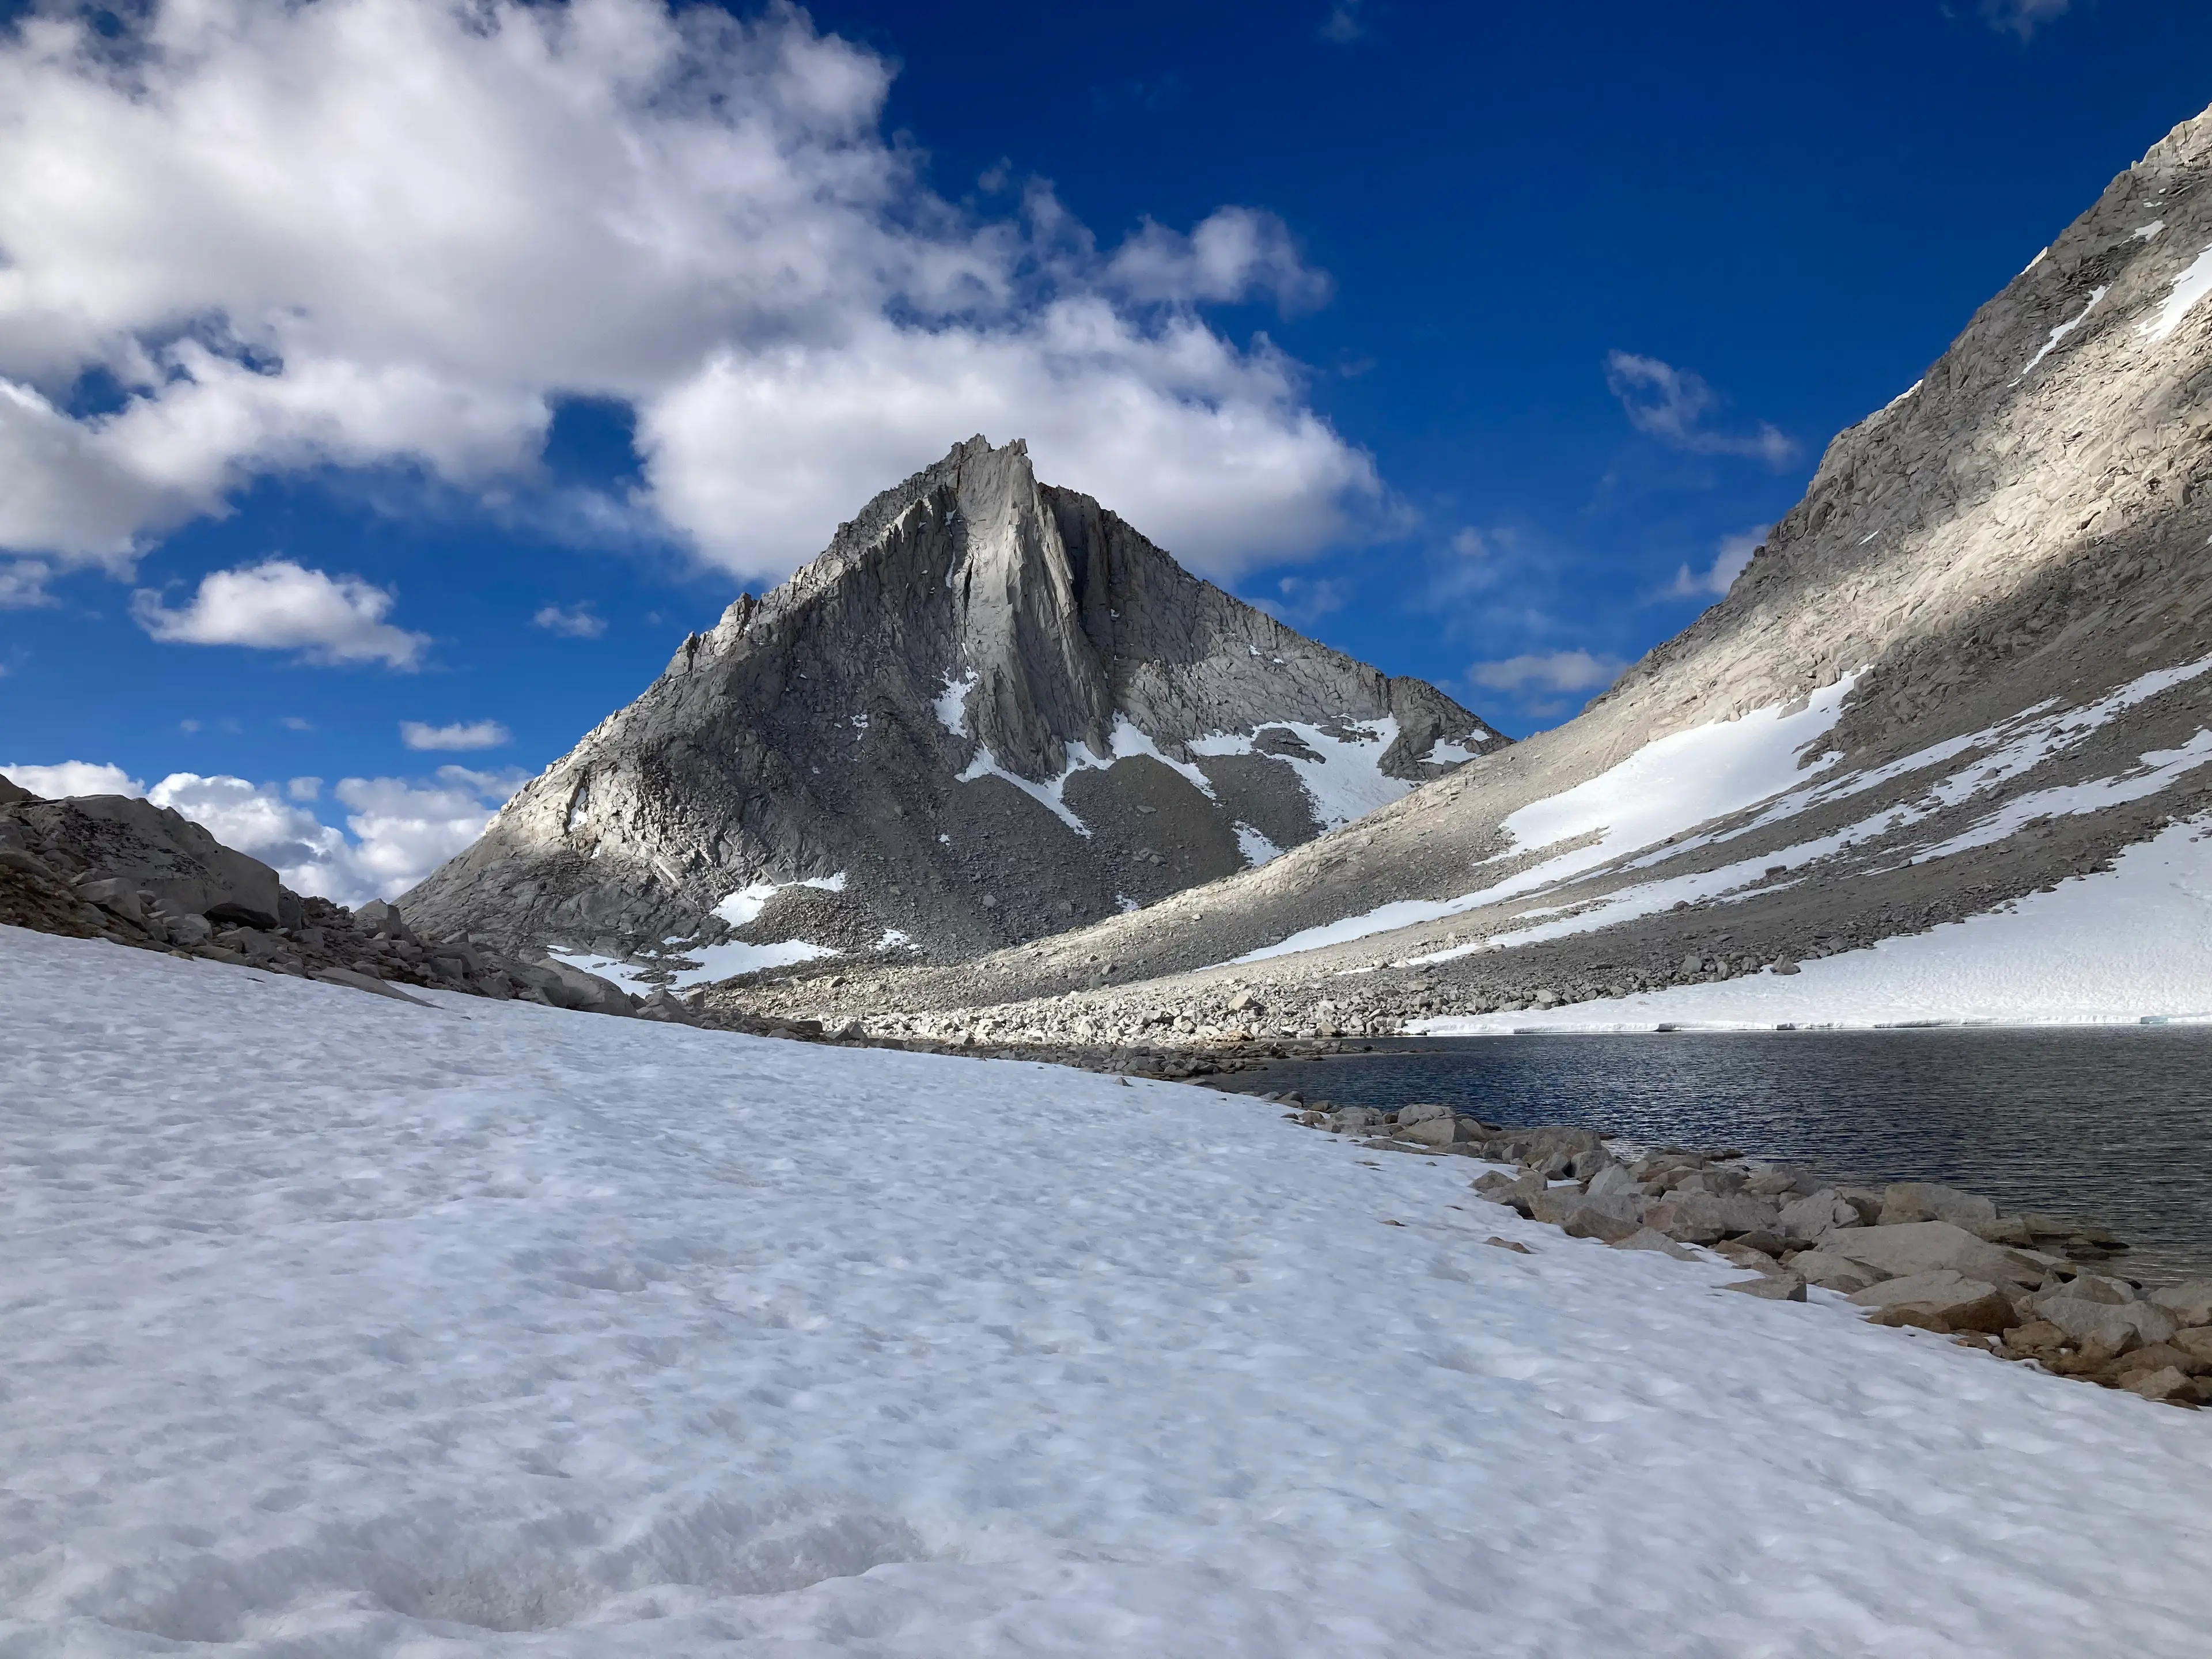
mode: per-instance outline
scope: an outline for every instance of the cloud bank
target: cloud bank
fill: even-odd
[[[1603,689],[1616,679],[1626,663],[1616,659],[1595,655],[1587,650],[1579,648],[1546,653],[1528,653],[1498,661],[1478,663],[1470,669],[1469,678],[1475,684],[1489,690],[1513,693],[1558,693]]]
[[[571,396],[619,400],[634,410],[644,484],[624,503],[737,576],[772,579],[812,555],[863,499],[975,432],[1027,438],[1045,476],[1106,498],[1188,562],[1216,576],[1338,539],[1382,494],[1373,466],[1305,405],[1298,367],[1259,341],[1239,346],[1199,315],[1204,304],[1264,301],[1293,311],[1327,297],[1277,219],[1226,207],[1185,233],[1152,224],[1106,252],[1040,187],[995,221],[956,208],[921,183],[913,154],[880,132],[890,66],[783,6],[752,21],[647,0],[450,4],[435,0],[155,0],[109,18],[32,12],[0,38],[0,549],[125,572],[150,538],[223,505],[255,477],[325,467],[410,467],[459,489],[498,493],[534,476],[554,410]]]

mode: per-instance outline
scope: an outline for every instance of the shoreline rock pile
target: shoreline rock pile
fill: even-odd
[[[1431,1155],[1463,1155],[1496,1164],[1470,1182],[1478,1195],[1575,1237],[1692,1260],[1697,1247],[1755,1276],[1726,1287],[1764,1298],[1803,1302],[1812,1285],[1844,1296],[1875,1323],[1940,1333],[1999,1357],[2191,1408],[2212,1402],[2212,1279],[2148,1290],[2110,1266],[2128,1247],[2101,1227],[2037,1213],[2005,1214],[1987,1197],[1937,1183],[1853,1184],[1727,1149],[1644,1148],[1578,1127],[1498,1127],[1431,1103],[1387,1113],[1370,1108],[1310,1109],[1292,1097],[1272,1097],[1307,1126],[1361,1137],[1368,1147]]]

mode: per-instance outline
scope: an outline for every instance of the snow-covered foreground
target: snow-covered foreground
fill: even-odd
[[[2027,894],[2008,908],[1882,941],[1871,947],[1804,963],[1797,975],[1759,975],[1530,1012],[1437,1018],[1407,1027],[1424,1035],[1649,1030],[1662,1024],[1721,1029],[1772,1029],[1779,1025],[1863,1027],[1935,1022],[2038,1024],[2133,1023],[2146,1019],[2212,1019],[2212,821],[2200,817],[2176,823],[2150,841],[2124,850],[2112,871],[2068,879],[2051,891]]]
[[[1370,1154],[1236,1097],[1008,1064],[816,1048],[455,998],[431,1011],[307,982],[0,929],[0,1131],[8,1192],[0,1354],[0,1648],[9,1658],[149,1653],[990,1656],[1778,1655],[2202,1655],[2212,1622],[2212,1420],[2007,1366],[1941,1341],[1861,1326],[1835,1306],[1771,1304],[1717,1291],[1728,1272],[1570,1240],[1473,1198],[1468,1161]],[[1533,1256],[1485,1246],[1493,1231],[1528,1241]]]

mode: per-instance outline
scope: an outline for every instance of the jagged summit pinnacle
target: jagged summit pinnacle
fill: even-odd
[[[481,932],[506,944],[551,943],[651,973],[663,945],[679,978],[713,977],[829,953],[963,955],[1109,915],[1251,865],[1379,805],[1503,740],[1432,686],[1385,676],[1312,642],[1187,571],[1092,498],[1039,482],[1021,441],[994,447],[980,434],[869,502],[811,562],[763,598],[740,597],[709,631],[687,639],[658,682],[515,797],[477,844],[407,898],[431,925]]]

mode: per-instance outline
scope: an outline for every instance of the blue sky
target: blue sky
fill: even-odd
[[[0,48],[0,765],[103,764],[343,897],[398,889],[470,836],[489,805],[650,681],[685,633],[801,562],[868,495],[974,431],[1030,438],[1047,477],[1090,489],[1194,567],[1340,649],[1443,685],[1510,732],[1554,723],[1711,599],[1759,530],[1795,501],[1828,437],[1909,385],[1985,300],[2168,127],[2212,103],[2212,10],[2172,0],[1878,0],[1856,6],[1273,4],[830,3],[717,30],[639,0],[501,12],[489,35],[415,0],[321,0],[295,11],[215,0],[117,37],[23,13]]]

